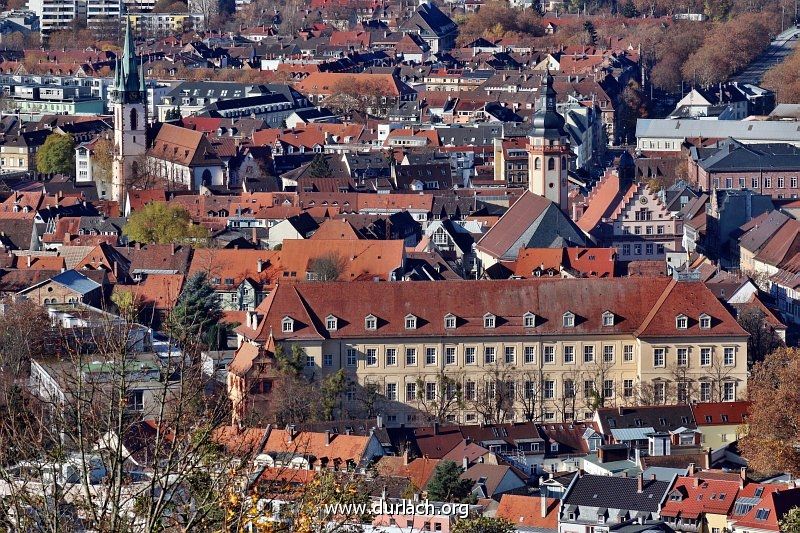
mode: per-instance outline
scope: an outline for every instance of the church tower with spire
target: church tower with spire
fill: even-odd
[[[553,87],[553,77],[548,70],[542,77],[538,109],[532,119],[532,128],[529,134],[528,152],[529,156],[529,177],[528,186],[530,191],[546,198],[557,204],[563,212],[568,213],[568,161],[571,156],[568,138],[564,128],[564,118],[556,111],[556,93]]]
[[[129,18],[126,14],[126,26],[122,57],[117,59],[113,86],[110,91],[110,101],[114,119],[114,154],[111,199],[123,202],[126,187],[140,170],[146,150],[146,133],[147,121],[146,88],[142,63],[137,61],[136,52]]]

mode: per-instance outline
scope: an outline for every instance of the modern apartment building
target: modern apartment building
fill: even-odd
[[[303,347],[307,356],[306,371],[318,378],[342,369],[357,386],[347,392],[345,402],[355,399],[362,386],[375,383],[382,396],[382,409],[389,425],[424,423],[431,417],[466,423],[519,420],[568,421],[590,418],[595,407],[646,403],[656,404],[699,399],[700,392],[725,401],[735,401],[746,386],[747,334],[704,283],[660,278],[628,278],[620,279],[550,279],[486,281],[307,283],[279,284],[237,330],[240,345],[231,367],[236,377],[228,389],[241,417],[264,399],[251,398],[272,391],[274,345]]]

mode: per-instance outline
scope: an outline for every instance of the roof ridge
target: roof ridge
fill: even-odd
[[[645,331],[672,291],[672,289],[677,285],[677,280],[673,278],[664,290],[648,314],[634,333],[634,337],[639,337],[643,331]]]

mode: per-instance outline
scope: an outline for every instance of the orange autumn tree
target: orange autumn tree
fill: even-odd
[[[747,424],[747,435],[741,439],[739,446],[743,456],[749,461],[750,467],[760,472],[788,472],[795,476],[800,475],[800,350],[793,348],[782,348],[771,353],[761,362],[754,365],[748,384],[748,397],[751,402]]]

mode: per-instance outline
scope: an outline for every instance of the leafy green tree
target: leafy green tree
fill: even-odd
[[[473,518],[460,519],[456,524],[452,532],[455,533],[513,533],[515,530],[514,526],[506,520],[486,517],[471,517]]]
[[[786,533],[800,533],[800,507],[794,507],[788,511],[780,521],[780,531]]]
[[[638,17],[639,13],[633,1],[634,0],[627,0],[622,6],[621,11],[620,11],[623,16],[627,18],[633,18]]]
[[[320,387],[321,395],[321,408],[323,416],[325,420],[333,420],[334,416],[334,412],[339,403],[340,397],[344,393],[346,386],[346,378],[343,369],[339,370],[323,379]]]
[[[303,348],[293,343],[288,354],[281,344],[276,346],[275,357],[278,367],[282,372],[291,376],[296,377],[300,375],[305,367],[306,363],[306,353]]]
[[[583,23],[583,28],[585,36],[585,44],[593,46],[597,45],[597,32],[594,25],[592,21],[588,20]]]
[[[39,172],[46,174],[63,174],[75,176],[75,142],[71,136],[54,133],[48,136],[43,144],[38,150],[36,156],[36,167]]]
[[[168,320],[169,332],[186,348],[193,348],[200,344],[213,344],[209,338],[209,333],[215,331],[213,327],[219,322],[222,312],[219,296],[215,293],[204,272],[198,272],[188,279]]]
[[[313,178],[326,178],[331,177],[332,171],[325,155],[320,153],[317,153],[309,164],[306,173],[309,176]]]
[[[444,460],[437,465],[433,474],[427,485],[428,498],[433,501],[452,502],[457,502],[465,499],[470,495],[473,484],[472,480],[459,478],[464,471],[455,461]]]
[[[189,240],[206,239],[209,235],[208,229],[202,226],[194,224],[187,210],[179,206],[171,206],[163,202],[153,202],[138,210],[133,212],[124,228],[123,232],[130,240],[142,243],[151,243],[162,244],[183,242]]]

